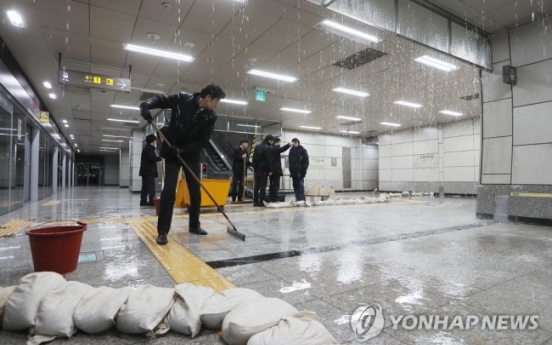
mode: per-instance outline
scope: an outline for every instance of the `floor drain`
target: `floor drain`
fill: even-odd
[[[100,252],[81,252],[79,255],[78,263],[88,263],[100,261],[103,257],[102,253]]]

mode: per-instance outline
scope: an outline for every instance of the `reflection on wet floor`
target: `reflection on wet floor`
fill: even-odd
[[[383,332],[366,344],[551,344],[552,338],[552,230],[546,227],[496,222],[475,219],[475,199],[401,198],[386,204],[354,205],[283,209],[255,209],[248,204],[225,208],[236,227],[247,236],[245,243],[227,234],[225,218],[207,209],[201,216],[202,225],[210,234],[203,237],[188,234],[186,213],[177,209],[169,238],[173,249],[165,251],[166,259],[159,259],[156,245],[147,243],[147,236],[154,236],[156,219],[153,208],[139,208],[139,196],[117,188],[76,188],[27,206],[0,218],[1,225],[24,221],[34,224],[60,220],[90,220],[80,252],[100,254],[95,261],[80,264],[76,271],[66,275],[67,279],[81,281],[94,286],[133,287],[147,283],[167,287],[185,279],[199,279],[193,274],[186,274],[183,265],[189,257],[198,259],[196,267],[206,267],[210,270],[204,278],[215,273],[230,284],[253,289],[266,296],[284,299],[300,310],[312,310],[342,344],[360,344],[350,326],[350,315],[360,304],[381,304],[385,320]],[[476,328],[469,330],[419,330],[393,329],[391,315],[526,315],[539,314],[539,326],[537,330],[504,331]],[[28,240],[21,230],[17,235],[0,238],[0,286],[12,285],[32,270]],[[100,336],[75,335],[68,343],[79,344],[142,342],[143,338],[121,335],[114,331]],[[148,341],[157,344],[173,343],[216,344],[223,343],[214,332],[203,331],[195,340],[174,334]],[[1,332],[0,337],[10,344],[23,343],[26,338],[24,334]]]

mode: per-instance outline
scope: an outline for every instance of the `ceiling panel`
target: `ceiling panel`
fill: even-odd
[[[90,35],[96,38],[124,43],[130,42],[137,18],[131,15],[109,10],[99,7],[90,7]]]
[[[73,1],[69,6],[67,2],[55,0],[42,0],[36,4],[40,7],[42,18],[46,27],[58,29],[67,32],[77,33],[88,36],[90,27],[88,6],[89,5]]]
[[[131,15],[136,17],[138,13],[143,2],[134,0],[115,0],[117,1],[109,0],[89,0],[91,6],[95,6],[115,11]]]
[[[124,43],[130,43],[141,46],[145,46],[150,48],[157,49],[166,50],[169,45],[172,41],[178,30],[178,26],[173,25],[160,22],[145,18],[138,17],[133,31],[131,40]],[[159,36],[158,40],[152,40],[146,36],[151,33]]]
[[[312,28],[290,20],[285,19],[281,19],[261,35],[255,42],[256,45],[262,47],[278,52],[283,50],[293,42],[299,39],[310,31],[312,30]]]
[[[182,21],[189,11],[195,0],[179,0],[178,2],[172,1],[143,1],[140,9],[139,16],[168,24],[179,27]],[[168,4],[170,8],[164,6],[164,4]]]
[[[218,36],[224,39],[229,40],[239,48],[244,49],[249,44],[253,42],[270,28],[278,22],[279,18],[271,14],[255,10],[243,10],[245,11],[240,11]],[[266,46],[266,42],[262,43]]]
[[[238,2],[225,0],[203,0],[199,1],[195,1],[189,12],[184,19],[181,28],[185,28],[199,31],[207,33],[216,37],[228,24],[233,18],[235,14],[239,12],[242,7]]]

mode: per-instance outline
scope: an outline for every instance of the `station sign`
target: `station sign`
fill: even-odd
[[[61,84],[84,87],[113,91],[131,92],[131,80],[129,79],[102,75],[77,71],[65,70],[59,70],[59,83]]]

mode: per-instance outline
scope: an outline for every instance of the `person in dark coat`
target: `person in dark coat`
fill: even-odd
[[[247,169],[244,170],[244,161],[245,163],[245,167],[253,166],[248,158],[247,149],[249,144],[247,139],[245,139],[240,142],[240,145],[234,148],[232,157],[233,161],[232,165],[233,175],[231,191],[231,195],[232,201],[236,201],[236,197],[238,201],[243,201],[244,189],[244,179],[247,174]]]
[[[296,201],[305,201],[304,181],[307,171],[309,164],[309,159],[307,151],[304,147],[300,145],[299,139],[293,137],[292,142],[292,146],[289,153],[289,168],[295,194]]]
[[[270,146],[273,143],[274,137],[270,134],[265,137],[264,141],[258,144],[255,148],[253,157],[254,181],[254,207],[264,207],[263,201],[265,200],[268,177],[272,175],[272,156]]]
[[[272,161],[272,174],[269,179],[269,198],[271,202],[278,202],[278,195],[280,184],[280,179],[283,174],[281,163],[281,159],[280,155],[291,147],[291,142],[282,147],[280,147],[281,138],[275,138],[272,147],[271,145]]]
[[[221,99],[225,98],[225,94],[221,87],[214,84],[210,84],[202,89],[200,93],[189,94],[182,92],[171,95],[158,95],[143,102],[140,106],[142,117],[151,123],[152,119],[150,110],[158,108],[172,110],[169,126],[164,126],[162,130],[172,146],[169,147],[167,143],[163,142],[160,153],[165,160],[165,178],[164,187],[161,195],[160,208],[157,227],[158,233],[157,243],[163,245],[167,243],[167,235],[170,230],[179,171],[182,165],[176,155],[179,155],[199,179],[201,175],[200,160],[200,152],[207,145],[214,130],[214,126],[218,116],[214,110]],[[199,219],[201,202],[200,185],[184,168],[186,181],[190,196],[189,217],[189,232],[200,235],[207,235],[206,231],[201,228]]]
[[[156,148],[156,135],[151,134],[146,137],[146,144],[143,149],[141,155],[141,160],[139,174],[142,178],[142,185],[140,202],[140,206],[154,206],[154,202],[153,199],[155,195],[155,180],[158,176],[157,169],[157,162],[163,159],[157,155]],[[146,200],[149,195],[149,202]]]

